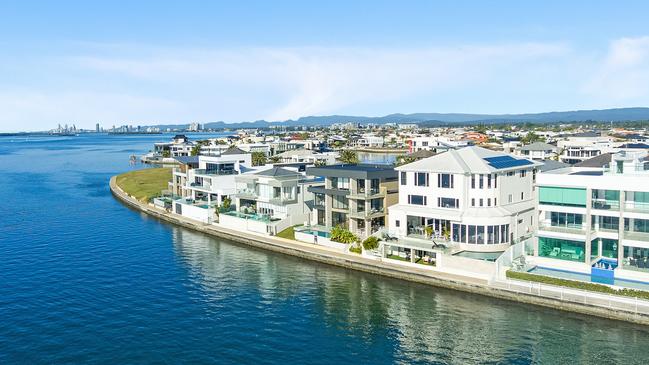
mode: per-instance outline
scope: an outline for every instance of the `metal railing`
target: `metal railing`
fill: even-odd
[[[574,288],[570,288],[535,282],[511,279],[505,280],[496,280],[491,282],[490,286],[508,291],[536,296],[544,298],[604,308],[614,310],[624,311],[636,314],[649,315],[649,301],[635,297],[620,296],[611,294],[601,293]]]
[[[195,169],[193,170],[195,174],[204,175],[233,175],[238,174],[238,171],[234,170],[215,170],[199,169]]]

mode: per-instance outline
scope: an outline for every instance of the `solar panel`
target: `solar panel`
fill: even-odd
[[[509,156],[498,156],[494,157],[484,158],[484,160],[488,162],[489,165],[497,169],[502,169],[521,166],[531,165],[532,163],[531,161],[524,159],[516,159]]]

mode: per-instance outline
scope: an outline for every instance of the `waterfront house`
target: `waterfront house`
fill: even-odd
[[[195,143],[191,141],[184,135],[177,135],[169,142],[160,142],[154,143],[154,154],[162,156],[167,150],[172,159],[173,157],[190,156],[191,152],[195,145]]]
[[[307,174],[323,178],[324,182],[309,189],[313,194],[313,200],[310,224],[314,229],[327,233],[335,226],[342,226],[362,238],[367,237],[386,226],[388,213],[387,208],[397,202],[397,174],[392,166],[359,164],[340,164],[328,166],[307,168]]]
[[[538,175],[539,217],[538,242],[535,250],[536,264],[546,267],[552,267],[590,274],[592,266],[604,260],[613,263],[616,278],[622,277],[649,281],[649,183],[649,163],[646,151],[623,152],[604,154],[570,167],[543,172]]]
[[[180,165],[174,168],[172,174],[171,189],[175,199],[174,212],[206,222],[213,220],[214,206],[223,204],[225,198],[231,198],[236,191],[235,186],[235,176],[251,170],[251,155],[233,147],[217,156],[197,156],[181,158],[176,158]],[[202,209],[197,211],[196,207]]]
[[[321,153],[306,149],[299,149],[297,150],[292,150],[283,152],[277,155],[281,163],[305,163],[315,165],[315,164],[322,165],[330,165],[335,163],[339,153],[333,152],[327,152]]]
[[[425,246],[438,245],[445,247],[453,246],[460,250],[487,252],[502,252],[513,242],[532,234],[536,225],[534,182],[536,170],[540,163],[473,146],[445,152],[396,168],[399,174],[399,203],[389,208],[389,235],[400,239],[389,243],[393,247],[419,241]]]
[[[234,211],[220,213],[219,223],[223,226],[240,230],[248,230],[260,233],[276,234],[291,226],[304,223],[308,218],[309,210],[304,202],[311,200],[311,194],[307,188],[314,182],[306,177],[304,173],[299,172],[297,168],[285,167],[271,167],[250,173],[234,176],[234,185],[236,192],[233,197]]]

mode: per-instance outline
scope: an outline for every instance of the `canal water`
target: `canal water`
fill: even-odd
[[[108,191],[109,176],[143,166],[130,166],[129,155],[146,153],[154,142],[171,136],[0,137],[0,322],[0,363],[44,364],[77,363],[115,364],[138,363],[294,364],[298,363],[445,364],[644,364],[649,357],[649,330],[645,327],[519,304],[404,282],[299,260],[216,239],[152,219],[117,202]]]

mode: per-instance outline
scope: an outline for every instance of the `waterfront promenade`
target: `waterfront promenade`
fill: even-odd
[[[371,258],[353,254],[347,254],[335,249],[251,232],[242,232],[222,227],[217,224],[207,224],[174,214],[148,203],[144,203],[130,196],[119,187],[115,176],[110,179],[110,189],[114,196],[128,206],[165,221],[210,235],[224,238],[242,244],[346,268],[424,284],[541,306],[643,324],[649,324],[649,301],[586,292],[582,290],[578,290],[535,284],[514,280],[503,281],[466,275],[456,271],[452,272],[437,268],[417,268],[405,264],[386,262],[378,258]]]

